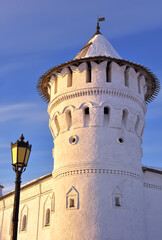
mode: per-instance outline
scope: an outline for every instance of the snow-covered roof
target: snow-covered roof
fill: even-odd
[[[99,33],[95,34],[94,35],[88,42],[81,50],[74,59],[89,58],[87,57],[103,56],[110,57],[114,58],[121,59],[120,55],[119,55],[107,39],[100,33],[98,34]]]

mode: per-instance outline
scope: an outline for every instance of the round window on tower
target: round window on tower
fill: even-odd
[[[76,144],[77,144],[77,143],[79,139],[80,138],[76,135],[72,136],[69,138],[69,140],[70,144],[74,144],[72,145]]]
[[[124,142],[124,138],[122,137],[120,137],[117,139],[120,144],[123,144]]]

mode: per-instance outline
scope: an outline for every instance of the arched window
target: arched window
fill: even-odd
[[[50,224],[50,210],[49,207],[46,211],[45,218],[45,226],[49,226]]]
[[[89,111],[89,107],[85,107],[87,108],[84,108],[84,126],[89,126],[90,116]]]
[[[108,124],[109,120],[109,108],[108,107],[104,107],[104,125],[107,124]]]
[[[71,111],[68,111],[67,114],[67,128],[70,129],[72,125],[72,118]]]
[[[28,216],[24,215],[22,220],[22,224],[21,231],[25,231],[26,230],[27,222],[27,217]]]

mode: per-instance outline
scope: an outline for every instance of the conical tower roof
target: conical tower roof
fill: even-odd
[[[110,57],[114,58],[121,59],[120,55],[119,55],[110,43],[100,32],[96,32],[93,36],[81,50],[74,59],[78,59],[91,57],[102,56]]]
[[[145,77],[147,86],[147,91],[145,95],[145,99],[146,103],[148,103],[152,101],[158,94],[160,89],[160,85],[159,81],[153,73],[147,68],[139,64],[131,62],[120,57],[120,56],[107,39],[103,36],[99,30],[100,28],[98,23],[96,30],[97,29],[96,33],[93,36],[81,50],[74,59],[68,62],[61,64],[50,69],[38,79],[37,89],[40,95],[44,101],[49,102],[50,100],[50,96],[48,92],[48,84],[50,81],[51,76],[58,72],[62,71],[63,68],[66,67],[70,68],[71,65],[75,65],[77,66],[82,63],[85,62],[96,61],[94,62],[99,63],[103,61],[115,62],[121,66],[122,65],[127,65],[127,67],[133,67],[134,69]]]

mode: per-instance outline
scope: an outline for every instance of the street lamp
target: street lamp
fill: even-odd
[[[17,240],[17,236],[18,220],[19,206],[20,194],[21,176],[22,172],[24,172],[28,163],[28,161],[30,154],[32,145],[31,144],[30,146],[28,141],[24,142],[24,138],[23,133],[20,138],[20,142],[18,139],[13,145],[12,141],[11,144],[12,164],[13,168],[16,174],[15,185],[15,194],[13,211],[12,228],[12,232],[11,239],[13,240]]]

